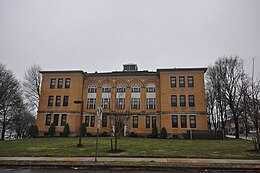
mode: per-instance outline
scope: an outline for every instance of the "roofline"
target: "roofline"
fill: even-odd
[[[157,69],[157,72],[161,73],[159,72],[164,72],[179,71],[203,71],[205,73],[206,72],[208,68],[204,67],[200,67],[202,68],[169,68],[161,69]]]
[[[91,76],[89,77],[96,76],[155,76],[159,73],[155,72],[145,71],[111,71],[113,72],[108,72],[96,73],[98,72],[94,73],[86,73],[85,72],[86,76]]]
[[[60,70],[56,71],[38,71],[42,74],[55,74],[70,73],[76,73],[74,74],[79,73],[81,73],[79,74],[85,75],[85,72],[81,70],[67,70],[61,71],[63,70]]]

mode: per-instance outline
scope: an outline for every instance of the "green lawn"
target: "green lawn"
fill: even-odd
[[[118,140],[118,149],[122,149],[122,152],[116,153],[110,152],[110,137],[101,137],[99,140],[99,147],[98,156],[118,156],[141,157],[169,157],[192,158],[215,158],[250,159],[260,159],[260,153],[253,152],[253,146],[252,141],[240,140],[184,140],[162,139],[140,138],[122,138]],[[46,138],[26,139],[10,141],[0,141],[0,156],[63,156],[67,157],[80,156],[95,156],[95,137],[85,137],[81,140],[84,146],[81,148],[77,148],[78,138]]]

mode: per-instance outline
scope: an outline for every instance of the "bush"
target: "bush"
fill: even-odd
[[[29,130],[29,136],[35,138],[38,136],[38,129],[37,125],[31,125],[30,129]]]
[[[136,133],[132,132],[129,134],[129,137],[138,137],[138,135]]]
[[[70,133],[70,128],[68,123],[67,122],[63,130],[62,136],[64,137],[68,137]]]
[[[153,138],[157,138],[158,136],[158,130],[156,125],[153,129],[152,127],[152,132],[151,137]]]
[[[55,130],[56,128],[54,123],[52,123],[49,128],[48,133],[51,137],[55,135]]]
[[[86,136],[87,132],[86,128],[86,124],[84,123],[82,123],[81,128],[81,136],[84,137]]]
[[[100,136],[103,137],[108,137],[109,135],[109,133],[105,131],[106,132],[101,133]]]
[[[167,132],[167,131],[165,127],[163,127],[161,131],[160,137],[163,139],[166,139],[168,135]]]

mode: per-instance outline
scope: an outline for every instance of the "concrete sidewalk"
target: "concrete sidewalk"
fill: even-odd
[[[207,159],[185,158],[143,158],[121,157],[98,157],[96,163],[94,157],[0,157],[0,166],[37,166],[52,167],[67,166],[90,167],[122,167],[164,167],[171,168],[169,167],[194,168],[213,168],[236,169],[260,169],[260,160],[250,160],[228,159]]]

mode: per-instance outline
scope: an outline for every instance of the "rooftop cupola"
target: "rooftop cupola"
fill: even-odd
[[[124,64],[123,67],[123,71],[138,71],[138,69],[137,64]]]

